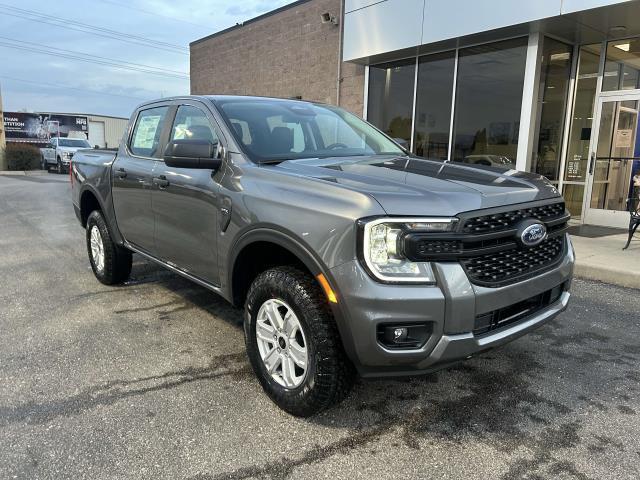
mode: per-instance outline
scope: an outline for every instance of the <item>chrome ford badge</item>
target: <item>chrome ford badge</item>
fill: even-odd
[[[521,231],[520,235],[520,239],[524,245],[530,247],[535,246],[543,242],[547,237],[547,229],[545,225],[538,223],[534,223],[527,226]]]

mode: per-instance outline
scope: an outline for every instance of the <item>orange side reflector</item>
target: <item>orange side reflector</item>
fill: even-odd
[[[316,278],[322,287],[330,303],[338,303],[337,297],[334,291],[333,291],[326,278],[321,272]]]

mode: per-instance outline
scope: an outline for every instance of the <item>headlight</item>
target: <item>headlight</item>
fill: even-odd
[[[370,221],[363,221],[361,225],[363,230],[362,235],[361,256],[367,268],[375,278],[384,282],[434,284],[435,278],[433,271],[429,262],[412,262],[405,257],[402,251],[402,237],[407,233],[411,232],[440,233],[452,231],[458,219],[452,218],[383,218]]]
[[[62,152],[62,157],[65,158],[70,158],[74,155],[70,152],[64,151],[66,152]]]

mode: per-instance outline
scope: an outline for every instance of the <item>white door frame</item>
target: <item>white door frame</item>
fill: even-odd
[[[595,170],[595,160],[597,155],[598,139],[600,132],[600,125],[602,114],[602,108],[604,103],[634,100],[640,101],[640,88],[635,90],[621,91],[601,92],[597,99],[596,113],[593,120],[589,151],[589,158],[585,192],[583,202],[582,223],[622,228],[628,228],[629,220],[629,215],[628,211],[621,211],[598,209],[590,208],[593,186],[593,182]]]

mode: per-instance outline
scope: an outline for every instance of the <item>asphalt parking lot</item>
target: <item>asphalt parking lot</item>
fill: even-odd
[[[125,287],[105,287],[95,280],[88,264],[83,234],[72,211],[67,176],[50,175],[29,177],[0,176],[0,479],[106,479],[119,478],[218,479],[405,478],[428,479],[634,479],[640,477],[640,291],[576,280],[572,305],[564,315],[529,336],[456,367],[426,377],[358,382],[351,396],[338,407],[310,420],[292,418],[278,409],[263,394],[245,358],[240,313],[210,292],[135,257],[132,279]]]

